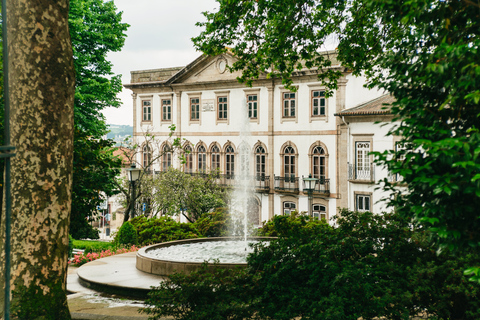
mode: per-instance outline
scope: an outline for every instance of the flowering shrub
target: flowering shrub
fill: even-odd
[[[112,250],[110,249],[101,251],[100,253],[93,252],[76,254],[68,263],[74,266],[78,267],[88,262],[92,261],[117,254],[119,254],[138,251],[140,249],[134,245],[133,245],[129,248],[120,248],[116,250]]]

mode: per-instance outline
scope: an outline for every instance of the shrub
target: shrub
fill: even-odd
[[[136,229],[132,224],[131,222],[127,221],[123,223],[123,224],[120,228],[116,236],[115,240],[116,244],[121,245],[136,245],[138,242],[137,230]]]
[[[203,264],[201,269],[188,275],[177,273],[172,275],[149,293],[149,298],[144,302],[151,306],[140,310],[144,313],[153,315],[152,320],[166,319],[163,317],[172,317],[176,319],[207,320],[239,320],[250,319],[255,312],[253,300],[255,296],[254,291],[255,287],[252,275],[243,269],[212,269]]]
[[[229,235],[229,226],[231,221],[230,216],[227,212],[225,208],[219,208],[212,212],[203,214],[201,218],[197,220],[194,224],[199,232],[204,236],[209,237],[220,237]]]
[[[444,253],[437,255],[430,242],[430,234],[422,229],[416,229],[404,219],[395,214],[374,215],[368,212],[360,213],[343,210],[337,220],[337,226],[333,227],[322,221],[315,221],[303,216],[279,216],[268,226],[270,234],[274,232],[280,237],[267,245],[260,243],[248,258],[248,269],[244,272],[230,272],[224,280],[220,274],[194,273],[190,276],[176,275],[153,290],[147,303],[154,307],[145,311],[156,316],[152,319],[169,315],[178,320],[197,319],[293,319],[297,318],[342,320],[347,319],[407,319],[422,315],[434,319],[480,319],[479,287],[465,278],[463,271],[467,265],[480,265],[480,256],[453,256]]]
[[[112,242],[101,241],[89,240],[73,240],[73,248],[78,249],[82,249],[87,252],[100,252],[105,250],[112,249],[117,246]]]
[[[181,223],[176,221],[169,217],[151,218],[147,218],[144,216],[139,216],[131,220],[131,223],[138,232],[138,243],[141,245],[145,245],[170,241],[186,239],[199,238],[199,233],[194,224],[190,223]]]

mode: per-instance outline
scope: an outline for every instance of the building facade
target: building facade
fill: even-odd
[[[337,89],[331,97],[325,97],[325,89],[317,79],[318,70],[303,70],[296,73],[293,78],[294,92],[287,90],[278,79],[269,79],[265,76],[253,82],[252,87],[247,87],[236,80],[240,73],[229,73],[226,65],[232,65],[235,58],[227,53],[217,57],[201,56],[185,67],[135,71],[131,71],[131,83],[124,86],[133,91],[133,116],[134,136],[139,144],[145,143],[144,136],[146,132],[166,141],[170,133],[170,126],[175,125],[175,136],[181,138],[184,149],[190,151],[185,156],[185,163],[181,163],[180,158],[167,152],[152,168],[156,171],[163,171],[172,165],[189,173],[219,172],[219,183],[234,187],[234,177],[246,165],[255,185],[255,195],[251,200],[254,219],[254,224],[260,224],[278,214],[288,214],[293,210],[309,212],[310,203],[314,217],[328,219],[337,213],[339,207],[356,208],[369,208],[373,211],[382,210],[381,205],[375,205],[373,179],[362,180],[371,170],[371,157],[366,154],[377,146],[381,149],[390,145],[384,128],[374,126],[372,121],[388,119],[388,112],[363,115],[358,109],[364,109],[384,95],[379,90],[369,90],[363,86],[364,79],[353,76],[336,61],[334,52],[326,53],[332,61],[332,67],[343,72]],[[311,195],[310,202],[302,179],[310,176],[317,179],[317,184]],[[139,164],[146,163],[151,153],[151,146],[143,145],[143,151],[137,160]],[[357,170],[357,176],[350,176],[350,170]],[[168,151],[170,146],[166,143],[160,147]]]

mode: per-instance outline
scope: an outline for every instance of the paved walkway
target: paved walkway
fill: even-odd
[[[78,268],[69,267],[67,281],[68,299],[69,308],[73,319],[78,320],[141,320],[148,319],[147,315],[138,313],[138,310],[144,306],[142,300],[153,285],[157,286],[164,278],[138,271],[135,266],[135,252],[103,258],[90,262]],[[130,301],[124,297],[131,297]]]

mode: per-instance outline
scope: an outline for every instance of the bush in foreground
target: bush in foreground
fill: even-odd
[[[130,221],[132,226],[137,230],[138,236],[138,244],[143,246],[151,244],[184,239],[199,238],[199,233],[194,224],[190,223],[181,223],[176,221],[169,217],[151,218],[147,218],[144,216],[138,216]]]
[[[454,257],[446,254],[437,255],[428,240],[430,236],[427,231],[416,229],[405,220],[394,214],[375,215],[371,213],[359,213],[343,210],[335,228],[323,222],[313,222],[307,217],[276,217],[274,225],[279,238],[268,245],[258,245],[248,260],[249,269],[242,271],[232,271],[224,279],[221,274],[213,275],[200,271],[187,276],[177,275],[164,282],[152,292],[147,302],[151,307],[144,310],[156,319],[165,316],[171,316],[178,320],[245,319],[326,319],[337,320],[362,318],[366,320],[381,317],[388,319],[408,319],[414,316],[429,314],[429,319],[480,319],[479,286],[467,281],[462,272],[466,265],[479,265],[480,258],[475,256]],[[242,295],[242,290],[249,294]]]

